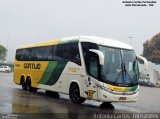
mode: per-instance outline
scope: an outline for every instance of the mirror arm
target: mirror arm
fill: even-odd
[[[147,70],[148,68],[148,62],[146,58],[141,56],[137,56],[137,58],[143,61],[144,61],[144,69]]]
[[[104,65],[104,56],[102,52],[98,50],[94,49],[89,49],[90,52],[96,53],[99,57],[100,65]]]

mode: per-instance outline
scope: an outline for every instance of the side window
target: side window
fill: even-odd
[[[57,60],[65,60],[69,61],[74,62],[80,65],[81,63],[80,59],[80,55],[79,50],[78,43],[70,43],[66,44],[61,44],[53,46],[34,47],[32,48],[18,49],[16,52],[16,59],[20,61],[40,61]]]
[[[52,60],[52,57],[53,53],[52,55],[53,49],[52,51],[52,46],[47,46],[43,47],[43,60]]]
[[[57,52],[57,46],[53,46],[53,51],[52,60],[54,60],[58,59]]]
[[[78,44],[79,43],[70,43],[69,45],[68,43],[68,47],[67,51],[68,49],[67,54],[67,59],[74,62],[78,64],[81,64],[80,57],[79,49]]]
[[[32,49],[33,48],[29,48],[25,50],[27,51],[27,55],[28,56],[27,59],[28,61],[32,61],[33,56]]]
[[[24,60],[24,50],[22,50],[24,49],[20,50],[20,55],[19,59],[20,61]]]
[[[16,50],[16,55],[15,59],[18,60],[20,60],[20,50]]]
[[[23,49],[21,50],[20,51],[20,60],[23,61],[23,60],[26,61],[31,60],[31,56],[32,58],[31,53],[31,49]]]
[[[97,45],[93,43],[87,42],[82,42],[81,45],[82,43],[83,55],[86,56],[86,54],[89,50],[90,49],[97,49]]]
[[[23,61],[24,60],[28,60],[28,55],[27,57],[28,54],[26,49],[18,49],[16,52],[16,60]]]
[[[88,66],[89,63],[89,59],[90,61],[89,56],[89,49],[97,49],[97,45],[93,43],[87,42],[82,42],[81,45],[82,45],[83,55],[86,68],[87,73],[89,70],[89,64]]]
[[[32,60],[37,61],[38,59],[37,52],[38,54],[38,48],[33,48],[32,51]]]
[[[55,47],[53,52],[55,53],[53,53],[54,55],[53,59],[58,60],[65,60],[69,61],[74,62],[80,65],[81,63],[80,59],[80,55],[79,50],[78,43],[71,43],[67,44],[60,44],[56,46]]]
[[[54,59],[57,60],[65,60],[63,58],[66,51],[65,50],[63,46],[61,45],[63,44],[60,44],[55,47],[55,51],[53,52],[55,52]]]
[[[36,47],[32,48],[18,49],[16,52],[16,60],[23,61],[43,61],[47,60],[45,61],[52,60],[53,58],[53,46],[45,46],[43,47]]]
[[[38,61],[42,61],[43,59],[43,48],[41,47],[37,47],[36,50],[36,58]]]
[[[89,65],[88,63],[89,66],[88,73],[92,76],[96,78],[98,78],[98,72],[99,74],[98,66],[99,68],[98,64],[99,60],[98,56],[94,53],[90,52],[89,55]]]

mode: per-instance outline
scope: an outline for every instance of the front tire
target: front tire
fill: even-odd
[[[103,102],[100,106],[101,109],[114,109],[114,105],[111,104],[111,102]]]
[[[70,93],[69,94],[70,98],[73,103],[80,104],[82,103],[87,99],[80,97],[80,93],[79,88],[77,85],[73,85],[70,89]]]

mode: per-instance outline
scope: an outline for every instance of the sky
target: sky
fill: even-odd
[[[104,37],[113,39],[121,41],[132,45],[138,55],[142,54],[143,50],[143,43],[157,33],[160,32],[160,0],[155,0],[156,2],[155,6],[136,7],[132,6],[127,8],[122,2],[124,0],[0,0],[0,44],[1,44],[8,48],[8,52],[7,61],[13,62],[16,48],[20,46],[50,40],[55,38],[59,38],[72,36],[83,35],[90,35]],[[134,1],[130,0],[128,1]]]

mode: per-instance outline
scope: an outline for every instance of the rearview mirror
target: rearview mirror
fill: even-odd
[[[141,56],[137,56],[138,59],[143,61],[144,63],[144,69],[147,70],[148,68],[148,63],[147,59]]]
[[[97,54],[99,58],[99,61],[100,65],[104,65],[104,56],[102,52],[98,50],[94,49],[89,49],[89,51]]]

